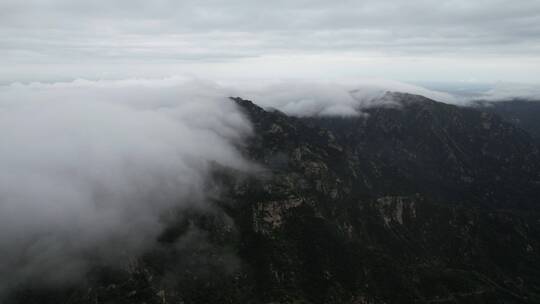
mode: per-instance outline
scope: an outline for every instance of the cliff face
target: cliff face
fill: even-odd
[[[538,303],[540,299],[540,214],[538,198],[540,194],[540,157],[535,142],[526,132],[490,113],[442,104],[419,96],[393,93],[398,106],[368,109],[363,116],[344,118],[295,118],[276,111],[266,111],[249,101],[238,98],[233,99],[254,124],[254,134],[242,149],[245,156],[260,164],[262,170],[254,175],[244,176],[224,168],[216,168],[214,181],[223,190],[211,212],[200,210],[184,211],[160,237],[154,249],[126,270],[96,269],[84,285],[60,289],[29,290],[23,288],[13,296],[11,302],[28,303],[261,303]]]

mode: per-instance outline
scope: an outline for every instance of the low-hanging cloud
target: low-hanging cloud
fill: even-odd
[[[393,106],[397,105],[394,99],[385,93],[392,92],[398,92],[422,95],[438,101],[450,103],[460,103],[459,99],[449,94],[426,89],[422,87],[395,81],[380,79],[360,79],[355,81],[330,82],[297,81],[279,82],[248,90],[244,90],[243,94],[263,106],[277,109],[287,114],[297,116],[355,116],[361,114],[362,109],[379,106]]]
[[[71,83],[14,85],[0,87],[0,202],[0,291],[22,282],[40,278],[49,283],[60,283],[82,276],[90,263],[115,263],[129,256],[134,256],[151,243],[163,227],[160,218],[164,211],[174,208],[204,205],[207,194],[208,175],[214,163],[240,170],[249,170],[250,164],[238,154],[235,147],[251,131],[249,122],[228,99],[226,91],[209,82],[169,79],[165,80],[88,81],[80,80]]]
[[[485,93],[478,97],[478,99],[489,101],[506,101],[516,99],[528,100],[532,101],[536,101],[540,100],[540,85],[536,84],[510,83],[497,83]]]

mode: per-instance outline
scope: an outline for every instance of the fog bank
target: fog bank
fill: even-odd
[[[50,283],[60,283],[80,277],[91,263],[118,263],[140,252],[153,241],[162,228],[160,217],[167,209],[191,206],[204,207],[208,190],[204,187],[213,162],[240,170],[249,170],[249,164],[239,156],[234,146],[250,133],[250,124],[227,97],[227,92],[209,82],[168,79],[164,80],[88,81],[81,80],[70,83],[14,85],[0,87],[0,207],[0,287],[7,288],[19,282],[41,278]]]
[[[398,92],[422,95],[429,98],[443,102],[459,104],[461,100],[449,94],[426,89],[426,88],[400,82],[381,79],[359,79],[355,81],[344,81],[339,83],[331,82],[298,81],[278,82],[257,87],[253,87],[243,90],[244,96],[253,100],[258,104],[265,107],[274,108],[290,115],[299,116],[350,116],[359,115],[362,109],[385,105],[396,105],[395,100],[384,94],[388,92]]]

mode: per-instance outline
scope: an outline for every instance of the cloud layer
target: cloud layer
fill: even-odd
[[[414,85],[381,79],[359,79],[358,80],[338,83],[330,82],[296,81],[279,82],[256,88],[244,89],[242,95],[255,101],[260,105],[270,108],[274,108],[290,115],[299,116],[351,116],[358,115],[363,109],[375,106],[388,105],[396,105],[393,99],[384,96],[388,92],[401,92],[422,95],[445,103],[461,103],[460,99],[449,94],[430,90]]]
[[[513,83],[498,83],[488,90],[482,95],[477,98],[479,99],[491,101],[502,101],[516,99],[521,99],[535,101],[540,101],[540,86],[536,85]]]
[[[249,69],[248,79],[255,74],[267,77],[284,77],[315,65],[319,68],[302,74],[319,78],[348,76],[379,77],[407,80],[458,80],[477,78],[483,80],[538,81],[540,45],[540,1],[522,0],[518,3],[502,0],[401,1],[395,0],[340,1],[336,2],[296,0],[271,2],[239,0],[227,1],[180,1],[162,0],[149,3],[142,1],[115,1],[31,0],[25,1],[5,0],[0,3],[0,60],[6,72],[0,71],[0,81],[72,79],[78,77],[146,77],[171,75],[171,64],[178,71],[188,71],[207,77],[226,70],[229,76],[238,69]],[[347,59],[348,64],[333,68],[343,58]],[[144,64],[143,72],[136,68]],[[308,62],[298,63],[306,58]]]
[[[0,86],[0,217],[0,286],[5,288],[30,279],[44,278],[47,283],[63,282],[79,277],[90,263],[117,263],[137,254],[153,241],[162,228],[161,217],[166,210],[191,206],[204,207],[209,190],[207,177],[214,163],[246,171],[250,165],[240,157],[235,148],[250,131],[250,125],[222,90],[209,83],[170,79],[158,81],[133,80],[108,82],[79,81],[49,85],[40,84]]]
[[[185,51],[176,56],[191,58],[190,54],[203,58],[256,55],[271,49],[321,50],[328,49],[373,49],[386,48],[388,52],[401,53],[445,53],[481,49],[498,53],[503,49],[516,53],[531,53],[538,52],[540,4],[533,0],[522,0],[519,5],[503,0],[485,0],[477,1],[455,0],[442,2],[415,0],[406,2],[393,0],[343,1],[338,2],[295,0],[291,1],[257,2],[242,0],[226,1],[178,1],[162,0],[149,4],[143,1],[97,1],[89,2],[61,0],[45,1],[33,0],[24,2],[9,0],[1,2],[0,19],[4,33],[19,31],[29,35],[24,37],[10,35],[11,46],[30,46],[35,43],[47,42],[39,47],[40,52],[56,49],[76,53],[115,58],[128,52],[133,56],[146,56],[148,52],[160,50],[171,57],[175,46]],[[77,49],[63,48],[69,44]],[[66,42],[64,34],[71,34]],[[172,39],[158,39],[168,37]]]

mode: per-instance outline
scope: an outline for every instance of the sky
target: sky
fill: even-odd
[[[186,0],[182,1],[102,0],[88,1],[66,0],[1,0],[0,9],[0,83],[40,81],[44,82],[67,81],[80,78],[93,79],[153,78],[183,75],[220,80],[260,80],[293,79],[334,80],[360,78],[380,78],[417,83],[424,82],[491,83],[495,82],[540,83],[540,0],[451,0],[447,1],[411,0],[407,1],[391,0],[336,1],[306,0],[249,1],[245,0]]]

